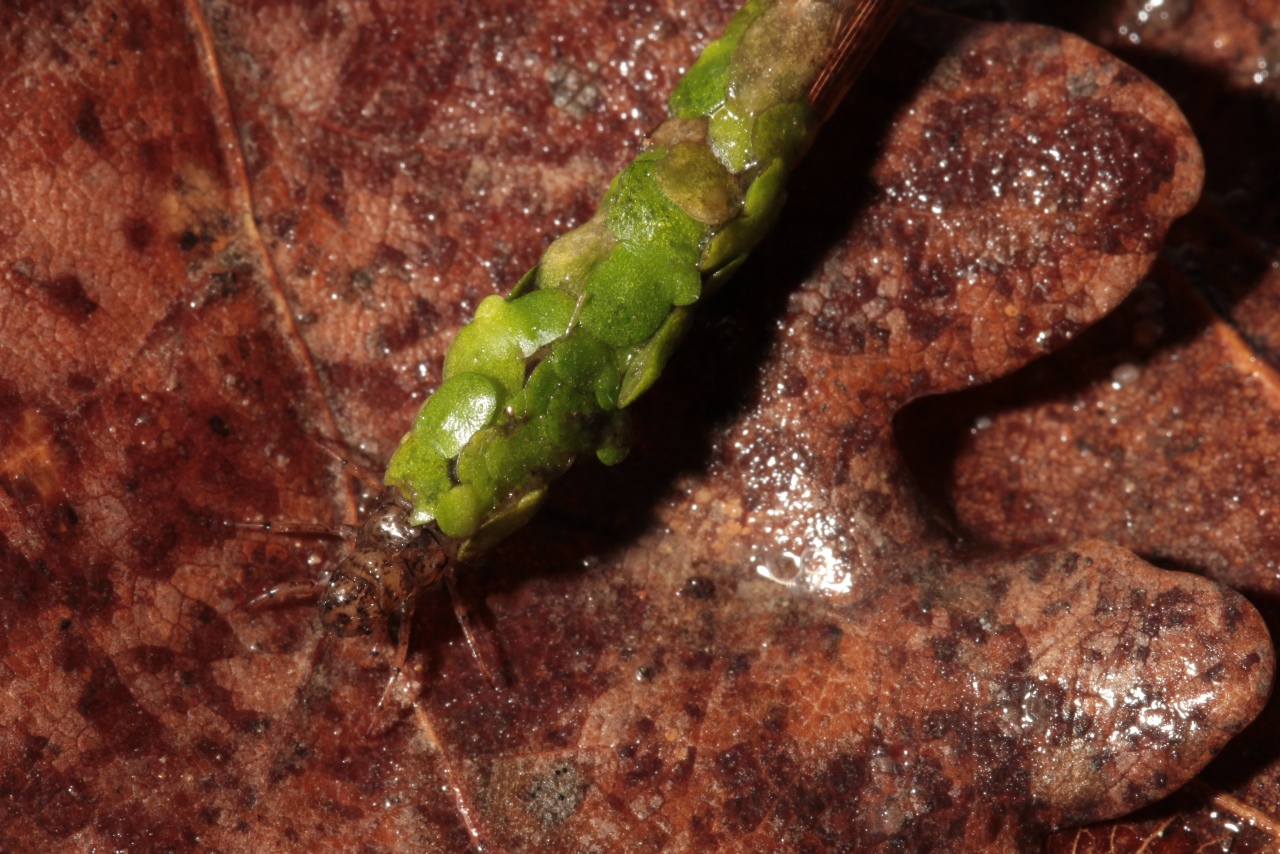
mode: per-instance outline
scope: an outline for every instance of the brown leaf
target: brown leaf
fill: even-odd
[[[365,737],[387,670],[366,644],[323,639],[309,610],[247,611],[245,601],[270,584],[314,574],[339,548],[229,528],[225,520],[351,521],[356,495],[325,449],[338,436],[382,460],[436,380],[442,348],[479,299],[514,282],[550,235],[581,220],[640,132],[657,120],[675,72],[727,18],[728,7],[584,9],[572,4],[451,7],[263,4],[254,8],[195,3],[167,8],[91,6],[74,14],[34,6],[4,13],[10,64],[0,218],[5,279],[0,564],[10,594],[0,606],[2,836],[28,847],[464,850],[720,850],[1021,849],[1059,826],[1121,815],[1176,789],[1256,713],[1271,684],[1272,648],[1258,614],[1238,595],[1196,576],[1158,570],[1101,541],[1011,556],[959,550],[921,501],[892,444],[891,417],[906,400],[994,378],[1058,344],[1117,304],[1151,263],[1169,221],[1189,207],[1200,185],[1199,153],[1174,105],[1142,76],[1082,41],[1044,28],[986,26],[916,15],[898,33],[798,175],[784,223],[746,276],[709,309],[663,385],[638,407],[634,457],[613,471],[586,465],[569,477],[539,521],[463,579],[463,592],[510,683],[495,692],[469,657],[447,604],[431,596],[419,608],[407,682],[377,735]]]
[[[984,539],[1030,547],[1095,535],[1123,544],[1161,564],[1197,569],[1240,589],[1263,595],[1275,593],[1280,528],[1269,473],[1280,449],[1280,379],[1268,364],[1258,359],[1237,330],[1222,319],[1170,268],[1164,268],[1112,317],[1054,359],[963,405],[975,428],[956,464],[953,480],[961,523]]]
[[[1167,259],[1117,314],[1065,350],[988,390],[968,393],[940,408],[924,406],[903,419],[902,432],[913,445],[923,438],[932,451],[919,456],[917,469],[930,484],[949,482],[960,523],[985,540],[1031,547],[1096,535],[1125,545],[1161,565],[1198,571],[1250,593],[1275,633],[1280,532],[1272,480],[1278,451],[1274,439],[1280,411],[1278,271],[1280,110],[1275,69],[1280,5],[1200,1],[1141,11],[1129,3],[1099,4],[1092,22],[1079,22],[1084,33],[1116,48],[1166,86],[1185,108],[1206,152],[1208,175],[1205,197],[1195,213],[1173,230]],[[1167,808],[1162,818],[1082,833],[1065,844],[1098,851],[1098,839],[1130,839],[1130,847],[1115,842],[1117,851],[1158,844],[1149,834],[1167,819],[1190,851],[1211,845],[1262,851],[1274,847],[1280,767],[1273,740],[1280,705],[1273,702],[1255,725],[1208,769],[1189,800]],[[951,429],[956,422],[973,428],[970,436]]]
[[[1058,834],[1050,839],[1045,850],[1050,854],[1120,854],[1137,851],[1155,854],[1198,854],[1211,851],[1256,852],[1273,851],[1280,840],[1280,829],[1269,816],[1233,798],[1214,792],[1210,787],[1194,782],[1183,791],[1161,803],[1123,820],[1104,823]]]

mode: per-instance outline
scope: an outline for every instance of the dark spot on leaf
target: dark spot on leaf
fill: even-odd
[[[51,281],[38,283],[60,311],[61,314],[71,320],[84,321],[98,309],[98,303],[88,296],[80,279],[76,275],[66,274],[55,278]]]
[[[436,332],[441,322],[441,316],[433,304],[424,298],[416,298],[400,319],[393,323],[382,327],[380,331],[383,344],[388,352],[394,353],[413,345],[417,345]]]
[[[97,382],[94,378],[84,374],[78,373],[72,373],[67,376],[67,383],[69,388],[73,391],[83,395],[89,395],[97,389]]]
[[[125,234],[128,245],[134,252],[143,253],[148,249],[154,240],[154,230],[148,221],[141,217],[134,217],[127,221],[125,227]]]
[[[133,694],[120,677],[114,664],[101,660],[94,667],[75,705],[76,710],[96,729],[98,735],[111,749],[131,754],[152,753],[158,749],[163,739],[164,729],[156,718],[138,704]]]
[[[750,831],[759,825],[773,799],[773,793],[766,784],[751,747],[745,744],[738,744],[717,756],[715,760],[716,773],[731,796],[726,798],[721,807],[722,821],[727,829],[738,833]]]
[[[586,784],[577,766],[567,762],[549,767],[542,773],[533,779],[521,796],[527,811],[542,827],[551,828],[561,825],[570,819],[577,810],[586,791]]]
[[[80,518],[74,507],[68,504],[61,504],[47,512],[47,529],[51,538],[58,541],[65,541],[75,533],[80,522]]]
[[[686,670],[695,671],[709,671],[714,663],[715,659],[714,655],[708,650],[698,649],[683,655],[681,661]]]
[[[695,576],[688,579],[682,588],[678,591],[678,595],[702,601],[713,599],[716,592],[716,586],[712,579],[701,576]]]
[[[82,618],[89,619],[101,616],[109,612],[117,603],[114,584],[111,579],[111,564],[106,561],[93,561],[81,571],[72,574],[63,580],[64,596],[65,602]]]
[[[938,638],[932,640],[933,656],[936,661],[943,663],[949,663],[955,661],[958,651],[959,645],[957,639],[953,638]]]
[[[74,124],[76,134],[83,140],[91,146],[98,147],[104,143],[104,132],[97,113],[97,106],[93,98],[84,98],[82,102]]]
[[[179,542],[179,536],[176,524],[171,521],[165,521],[145,529],[135,531],[129,538],[129,543],[138,555],[139,571],[145,570],[154,577],[168,574],[172,568],[167,565],[167,559]]]

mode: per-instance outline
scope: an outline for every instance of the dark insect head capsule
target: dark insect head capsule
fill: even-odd
[[[428,526],[412,527],[407,521],[412,508],[393,488],[382,495],[380,506],[358,529],[353,550],[332,572],[319,601],[321,619],[327,629],[342,636],[367,635],[420,592],[440,580],[449,567],[451,559],[446,542]]]
[[[333,575],[319,600],[322,623],[328,630],[338,635],[348,637],[360,634],[371,634],[375,622],[383,616],[382,598],[376,585],[360,575],[352,573],[346,566],[354,555],[345,560]]]

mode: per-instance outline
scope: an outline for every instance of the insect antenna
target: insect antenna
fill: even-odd
[[[331,651],[332,640],[328,635],[319,634],[305,655],[305,664],[300,670],[296,685],[285,709],[267,723],[271,728],[270,748],[262,754],[261,766],[266,768],[268,777],[282,762],[282,755],[286,755],[300,739],[300,716],[306,708],[306,699],[316,672]]]
[[[347,523],[330,524],[289,520],[268,520],[257,522],[230,520],[205,520],[209,523],[235,529],[289,537],[311,537],[349,541],[354,541],[358,531],[358,526]],[[358,460],[341,441],[312,434],[311,438],[315,445],[339,464],[344,472],[349,470],[366,488],[366,493],[380,494],[385,488],[380,477],[366,465]],[[361,496],[360,501],[365,500],[366,496]]]

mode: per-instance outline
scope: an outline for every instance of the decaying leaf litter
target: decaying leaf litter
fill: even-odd
[[[1207,156],[1206,188],[1198,207],[1172,230],[1164,259],[1120,311],[1065,350],[986,391],[970,393],[950,402],[945,419],[926,405],[902,421],[909,441],[927,425],[930,446],[955,445],[954,451],[918,468],[926,483],[947,484],[962,524],[980,538],[1003,543],[1044,544],[1085,530],[1123,544],[1162,566],[1193,569],[1248,593],[1274,629],[1275,547],[1271,478],[1275,413],[1274,299],[1277,257],[1276,152],[1280,150],[1280,118],[1274,73],[1280,5],[1198,2],[1145,9],[1106,4],[1089,13],[1061,10],[1068,24],[1120,54],[1169,90],[1186,112]],[[1188,850],[1197,846],[1230,846],[1232,850],[1269,850],[1280,836],[1276,823],[1275,701],[1253,726],[1210,766],[1189,796],[1140,820],[1061,840],[1061,850]],[[963,438],[950,425],[978,429]]]
[[[495,697],[460,647],[446,607],[424,603],[414,646],[424,703],[483,824],[498,842],[553,847],[562,839],[596,839],[601,849],[647,843],[742,850],[789,827],[788,845],[870,845],[944,838],[1026,845],[1054,822],[1120,812],[1184,778],[1262,692],[1270,650],[1249,610],[1211,584],[1141,567],[1120,580],[1090,567],[1134,559],[1095,545],[1017,562],[963,560],[928,521],[886,435],[892,401],[1000,373],[1119,300],[1153,250],[1140,237],[1117,253],[1067,242],[1061,300],[989,334],[942,290],[940,257],[963,258],[965,244],[930,226],[926,206],[908,192],[943,185],[939,163],[923,169],[909,153],[948,126],[964,142],[984,104],[1035,93],[1025,72],[946,120],[955,91],[1019,56],[1048,79],[1078,67],[1104,81],[1068,128],[1089,141],[1082,117],[1111,110],[1097,138],[1127,115],[1163,131],[1171,152],[1195,151],[1167,100],[1081,44],[1041,30],[1018,33],[920,20],[876,73],[884,85],[838,116],[791,200],[795,218],[742,285],[741,306],[721,301],[639,422],[634,470],[575,475],[521,548],[509,544],[472,582],[514,681],[506,696]],[[154,180],[122,199],[140,211],[195,211],[177,230],[137,217],[91,238],[179,272],[158,315],[120,313],[84,262],[79,287],[31,265],[22,294],[60,322],[72,312],[138,323],[125,370],[63,371],[74,405],[55,419],[49,402],[17,434],[34,459],[75,450],[52,479],[10,478],[30,499],[7,546],[35,605],[6,612],[6,665],[60,662],[45,702],[25,702],[9,787],[33,806],[7,819],[24,832],[106,840],[143,829],[157,840],[297,839],[331,843],[346,836],[450,851],[466,841],[452,802],[440,796],[441,763],[408,718],[375,746],[352,736],[382,674],[347,645],[314,649],[315,630],[290,614],[244,615],[244,592],[298,574],[298,561],[276,543],[225,539],[217,528],[177,523],[243,514],[247,495],[265,518],[320,518],[333,494],[328,458],[308,438],[330,400],[339,423],[372,409],[370,452],[387,451],[410,416],[424,351],[465,320],[465,305],[498,288],[479,259],[520,272],[544,228],[521,211],[544,203],[585,220],[607,168],[571,163],[567,142],[540,199],[498,179],[528,168],[525,135],[501,153],[474,113],[420,145],[414,123],[393,122],[400,85],[370,71],[353,47],[346,96],[321,117],[292,113],[288,74],[264,91],[246,66],[222,61],[228,103],[247,113],[243,169],[262,230],[241,234],[232,213],[245,191],[214,155],[181,164],[182,182]],[[1075,695],[1054,692],[1059,672],[1088,687],[1109,672],[1120,689],[1149,674],[1181,679],[1174,647],[1194,635],[1206,653],[1242,653],[1188,740],[1157,744],[1164,731],[1098,716],[1095,733],[1130,733],[1124,751],[1089,758],[1133,785],[1102,799],[1072,773]],[[762,534],[770,511],[833,545],[831,581],[868,582],[819,604],[750,575],[755,563],[785,570],[795,551]],[[75,103],[67,143],[166,170],[164,146],[114,147],[108,105]],[[477,209],[433,207],[393,165],[430,159],[438,187],[484,189],[487,248],[462,240]],[[1167,220],[1194,194],[1194,164],[1176,157],[1174,171],[1109,215]],[[434,43],[381,22],[362,29],[320,16],[307,29],[326,49],[384,34],[387,56]],[[308,255],[312,235],[414,234],[374,199],[395,199],[398,215],[452,240],[370,240],[362,253]],[[624,155],[628,124],[615,115],[576,137],[574,150]],[[227,12],[209,33],[246,39],[238,58],[280,59]],[[429,93],[477,90],[476,74],[506,74],[491,60],[453,74]],[[1042,237],[1005,192],[1007,209],[987,227],[1018,245],[1020,225]],[[687,55],[692,38],[673,23],[640,49]],[[1056,630],[1084,619],[1096,643],[1064,654]],[[552,43],[570,9],[522,27],[527,41]],[[988,693],[950,695],[931,671],[972,676]],[[660,97],[636,86],[636,127],[654,125]],[[448,266],[438,303],[413,295],[412,284]],[[191,815],[150,798],[160,774]],[[74,744],[61,734],[66,708],[91,725]],[[1133,702],[1124,715],[1179,708],[1169,691],[1154,703]],[[298,309],[291,317],[270,314],[275,283]],[[1003,149],[971,129],[975,163]],[[299,352],[316,360],[323,397],[308,397],[309,371]],[[902,555],[892,571],[872,576],[878,549]],[[45,388],[12,365],[14,395]],[[1013,295],[1034,292],[1027,270],[1012,266]],[[450,146],[471,126],[479,143],[460,158]],[[1088,616],[1054,605],[1069,598],[1096,602]],[[901,100],[911,94],[926,122],[906,122]],[[1033,61],[1029,42],[1075,61]],[[392,325],[377,303],[404,292]],[[522,114],[553,125],[568,120],[547,108]],[[1106,220],[1086,204],[1075,232]],[[382,122],[392,129],[372,153],[363,146]],[[187,136],[221,152],[196,121]],[[1035,765],[1037,750],[1056,743],[1055,762]],[[104,438],[129,424],[131,442]],[[1022,121],[1049,117],[1041,102]],[[831,199],[832,183],[856,189]]]

